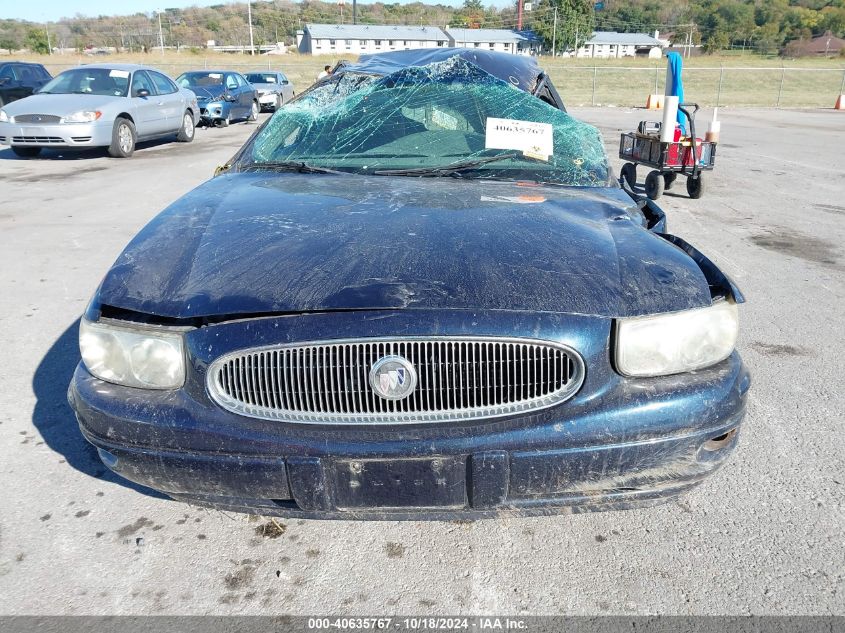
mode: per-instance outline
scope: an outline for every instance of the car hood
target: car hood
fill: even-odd
[[[257,83],[251,82],[251,84],[256,90],[269,91],[278,91],[282,88],[280,84],[272,83]]]
[[[541,311],[610,316],[630,316],[679,310],[710,305],[709,286],[696,264],[680,249],[645,229],[637,205],[619,188],[582,189],[522,185],[518,183],[444,178],[379,177],[254,173],[225,174],[203,184],[163,211],[134,238],[105,277],[99,292],[99,304],[170,318],[227,317],[239,315],[344,309],[452,309]]]
[[[117,100],[127,101],[125,97],[116,97],[99,95],[79,94],[35,94],[2,106],[4,110],[10,117],[25,114],[40,114],[58,116],[65,116],[81,110],[103,109]]]

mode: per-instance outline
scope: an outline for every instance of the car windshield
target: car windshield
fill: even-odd
[[[223,73],[217,72],[191,72],[184,73],[177,78],[176,82],[181,88],[202,87],[206,88],[215,86],[222,87],[224,82],[224,77]]]
[[[127,95],[129,85],[130,71],[126,70],[102,68],[84,68],[70,69],[63,72],[46,84],[40,92],[51,94],[87,94],[103,96],[116,96],[123,97]]]
[[[246,79],[251,83],[277,83],[277,79],[275,74],[271,73],[251,73],[246,75]]]
[[[236,167],[240,169],[289,168],[298,164],[305,170],[329,169],[364,174],[391,175],[450,175],[471,178],[530,180],[576,186],[605,186],[610,182],[608,160],[598,131],[457,56],[428,66],[405,68],[384,78],[346,73],[318,87],[279,111],[241,153]]]

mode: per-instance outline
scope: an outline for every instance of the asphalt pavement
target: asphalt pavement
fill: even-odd
[[[443,614],[844,614],[845,530],[845,403],[841,364],[845,355],[845,111],[725,110],[716,167],[700,200],[688,200],[681,185],[661,199],[672,232],[692,243],[727,271],[745,292],[739,346],[754,379],[739,447],[728,464],[693,492],[668,505],[632,511],[459,522],[361,522],[277,521],[200,509],[158,497],[109,473],[80,435],[64,394],[77,359],[76,321],[105,272],[132,236],[163,207],[210,177],[255,128],[251,123],[199,131],[193,144],[143,143],[131,160],[110,159],[102,152],[60,155],[49,151],[39,160],[17,160],[8,148],[0,151],[0,333],[4,355],[0,369],[0,614]],[[600,126],[615,168],[619,132],[635,129],[646,110],[581,108],[573,113]]]

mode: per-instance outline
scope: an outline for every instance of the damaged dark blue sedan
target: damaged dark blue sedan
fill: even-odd
[[[699,483],[723,463],[736,445],[750,380],[736,350],[740,291],[715,265],[682,239],[668,234],[662,210],[614,181],[598,130],[567,115],[557,91],[532,59],[470,50],[440,49],[367,56],[338,70],[275,114],[213,178],[167,208],[139,233],[108,272],[80,323],[81,356],[68,394],[83,432],[109,468],[126,478],[190,503],[266,515],[340,519],[464,518],[628,508],[665,501]]]

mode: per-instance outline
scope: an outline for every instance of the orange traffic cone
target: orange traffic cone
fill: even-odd
[[[839,110],[845,110],[845,95],[839,95],[835,104],[834,109]]]
[[[646,105],[646,109],[653,110],[658,109],[662,109],[663,105],[663,95],[651,94],[648,97]]]

